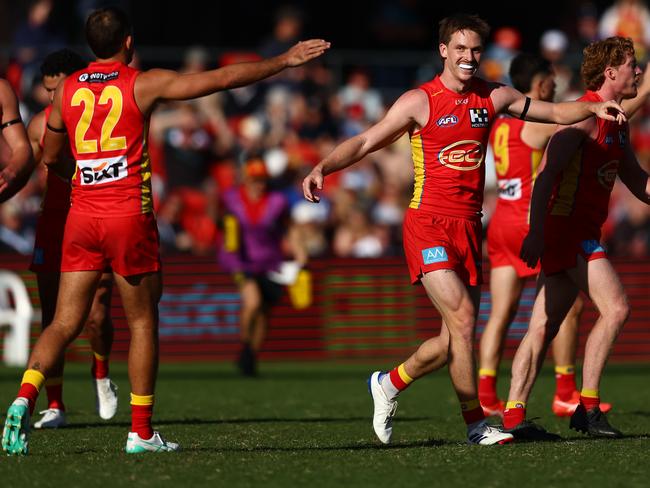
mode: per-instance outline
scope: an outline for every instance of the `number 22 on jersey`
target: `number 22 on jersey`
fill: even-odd
[[[127,148],[126,136],[113,137],[112,133],[119,120],[122,113],[123,97],[121,90],[117,86],[108,85],[102,91],[98,100],[93,92],[89,88],[83,87],[76,90],[71,99],[71,106],[79,106],[83,104],[83,112],[75,128],[74,141],[77,154],[98,153],[98,139],[86,139],[87,133],[93,121],[96,105],[106,105],[110,102],[111,106],[102,124],[99,142],[99,148],[100,152],[123,150]]]

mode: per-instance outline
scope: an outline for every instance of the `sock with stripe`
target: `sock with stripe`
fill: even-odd
[[[480,403],[487,406],[495,405],[498,401],[498,397],[496,388],[497,378],[497,374],[496,370],[481,368],[479,370],[479,375],[478,390]]]
[[[573,394],[573,392],[577,390],[575,379],[575,370],[573,365],[568,365],[566,366],[555,366],[555,371],[556,387],[555,394],[561,401],[569,401]]]
[[[44,385],[45,385],[48,402],[48,409],[58,409],[65,412],[65,407],[63,401],[62,391],[63,383],[63,377],[55,377],[53,378],[49,378],[45,381]]]
[[[93,363],[91,371],[93,378],[98,379],[103,379],[108,377],[109,369],[109,355],[104,356],[97,353],[93,353]]]
[[[524,421],[526,417],[526,402],[520,401],[509,401],[506,403],[506,407],[504,411],[503,421],[503,425],[505,429],[511,429],[518,425]]]
[[[580,399],[580,404],[582,404],[587,411],[591,410],[597,407],[599,407],[600,403],[599,390],[592,390],[583,388],[581,392]]]
[[[150,439],[153,435],[153,430],[151,424],[154,400],[154,395],[138,395],[131,393],[131,401],[132,421],[131,432],[137,433],[140,438],[144,440]]]
[[[29,369],[24,373],[19,391],[18,392],[17,397],[25,398],[28,401],[30,414],[33,413],[35,405],[39,392],[45,381],[44,375],[40,371]]]
[[[379,381],[388,399],[393,400],[397,397],[399,393],[408,387],[414,380],[406,372],[404,366],[404,362],[387,373],[382,374],[379,379]]]
[[[460,402],[462,415],[465,422],[468,425],[484,420],[485,417],[478,398],[470,401]]]

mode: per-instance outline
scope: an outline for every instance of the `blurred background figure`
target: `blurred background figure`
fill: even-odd
[[[481,76],[490,81],[494,81],[502,83],[509,84],[510,80],[508,74],[510,63],[521,47],[522,38],[520,33],[515,27],[506,26],[498,28],[494,32],[492,41],[487,47],[485,52],[482,57],[480,68]]]
[[[563,101],[572,96],[578,97],[576,95],[571,95],[572,91],[574,74],[566,59],[566,55],[569,44],[568,36],[562,31],[557,29],[552,29],[544,32],[540,39],[540,53],[544,59],[548,60],[551,64],[555,75],[556,88],[555,101]]]
[[[243,169],[243,183],[223,193],[221,211],[223,230],[223,238],[219,252],[219,261],[223,269],[233,274],[239,290],[241,302],[240,323],[241,349],[237,363],[242,375],[254,377],[257,373],[257,357],[265,340],[271,307],[279,301],[283,292],[283,284],[291,284],[297,279],[299,269],[306,265],[307,255],[296,233],[290,231],[289,209],[286,198],[279,192],[268,191],[267,184],[269,175],[263,160],[255,158],[246,162]],[[286,283],[270,278],[268,273],[279,272],[286,255],[296,263],[295,276],[286,277]]]
[[[650,11],[644,1],[640,0],[616,0],[615,3],[604,12],[599,25],[599,32],[602,39],[613,36],[619,36],[632,38],[634,45],[637,61],[641,62],[648,59],[648,48],[650,45]]]

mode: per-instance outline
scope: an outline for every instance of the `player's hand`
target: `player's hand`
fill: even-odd
[[[529,232],[523,241],[520,253],[520,257],[526,264],[530,268],[535,268],[541,256],[543,251],[544,239],[543,235],[541,235]]]
[[[301,65],[323,54],[330,47],[330,43],[321,39],[312,39],[305,41],[301,41],[289,49],[285,54],[287,66],[292,67]]]
[[[612,121],[616,121],[620,125],[627,121],[627,117],[623,108],[617,102],[613,100],[609,100],[601,103],[594,104],[593,109],[593,113],[600,118]]]
[[[320,196],[315,194],[315,190],[322,190],[324,178],[321,170],[319,166],[316,166],[304,179],[302,184],[303,192],[305,199],[311,202],[316,203],[320,202]]]

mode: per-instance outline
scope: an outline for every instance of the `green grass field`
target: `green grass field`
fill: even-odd
[[[358,365],[264,363],[260,379],[240,379],[230,364],[162,365],[159,376],[155,425],[167,438],[182,443],[182,453],[128,456],[123,451],[129,426],[128,389],[125,364],[113,364],[112,377],[118,384],[121,404],[117,417],[105,423],[96,416],[87,365],[67,365],[64,388],[70,426],[56,431],[32,431],[28,458],[0,457],[0,483],[1,487],[146,486],[311,486],[388,486],[395,487],[456,486],[469,487],[518,486],[650,486],[650,365],[609,365],[602,387],[606,399],[615,403],[610,420],[628,435],[617,441],[591,440],[568,429],[568,420],[554,418],[550,412],[553,379],[549,369],[544,371],[531,398],[529,413],[550,430],[561,434],[566,441],[558,443],[516,444],[494,447],[466,446],[465,430],[446,372],[439,372],[421,380],[402,395],[394,427],[394,444],[385,448],[375,440],[371,425],[371,403],[364,381],[373,367]],[[21,371],[0,367],[0,402],[4,411],[16,393]],[[507,379],[498,388],[505,395]]]

